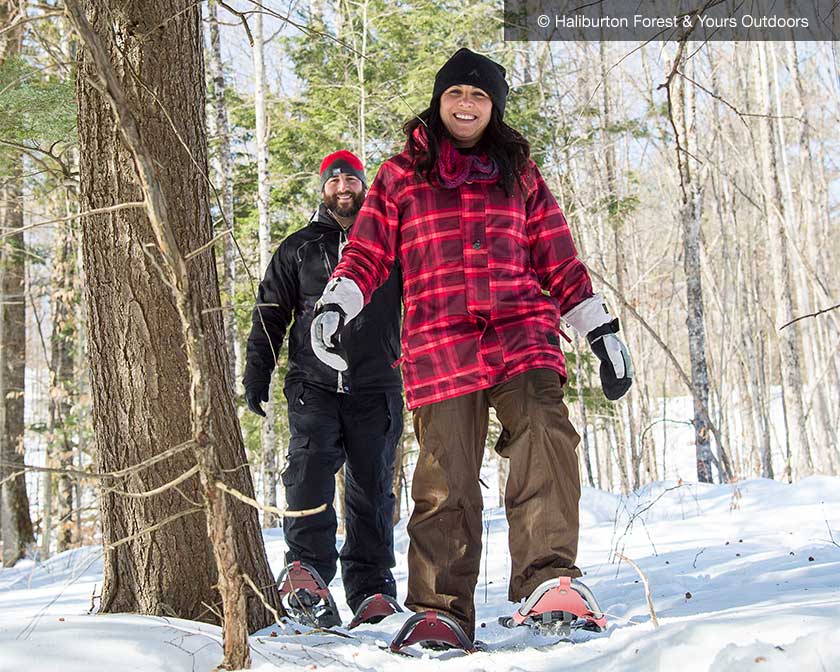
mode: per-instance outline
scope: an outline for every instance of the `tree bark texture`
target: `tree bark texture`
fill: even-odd
[[[26,346],[25,311],[25,262],[24,235],[20,234],[0,240],[0,462],[12,466],[0,466],[0,534],[3,542],[2,563],[7,566],[15,564],[25,553],[27,546],[35,540],[29,510],[29,503],[23,473],[11,479],[11,475],[21,471],[15,465],[24,463],[24,391]],[[8,159],[10,169],[0,203],[0,219],[6,229],[23,228],[22,187],[23,164],[21,156],[13,154]],[[22,25],[9,30],[0,57],[0,63],[20,53],[23,34]],[[0,26],[9,26],[21,10],[16,2],[0,0]]]
[[[135,208],[83,219],[83,242],[96,456],[100,472],[112,472],[194,439],[193,420],[206,414],[213,439],[205,461],[200,452],[184,451],[130,475],[121,484],[126,491],[140,492],[156,488],[200,463],[203,475],[221,471],[230,486],[253,498],[254,492],[234,405],[213,253],[206,251],[185,262],[191,300],[199,304],[204,385],[208,389],[207,410],[191,408],[192,369],[188,366],[189,346],[185,346],[183,313],[162,270],[163,261],[147,211]],[[104,491],[101,498],[102,531],[106,550],[101,609],[105,612],[138,612],[217,622],[218,584],[224,588],[242,579],[229,573],[237,567],[263,589],[269,604],[277,605],[256,511],[194,477],[159,495],[139,500]],[[137,3],[86,0],[87,18],[107,53],[136,122],[136,133],[153,160],[153,176],[162,193],[145,196],[166,204],[167,222],[182,255],[197,249],[211,239],[204,106],[205,91],[200,8],[186,0]],[[150,167],[128,149],[119,131],[121,121],[101,92],[96,61],[89,45],[81,51],[77,83],[82,211],[145,198],[137,172]],[[255,595],[237,597],[251,631],[267,626],[273,619]],[[203,502],[215,513],[209,527],[203,513],[193,513],[114,548],[113,543]],[[237,614],[225,612],[225,637]],[[218,541],[215,561],[208,534]]]

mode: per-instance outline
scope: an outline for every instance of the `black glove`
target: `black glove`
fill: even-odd
[[[604,324],[587,333],[587,339],[594,353],[601,360],[599,372],[603,391],[606,398],[611,401],[615,401],[621,398],[631,388],[634,372],[629,353],[624,343],[615,335],[619,330],[619,321],[617,318]]]
[[[248,406],[251,411],[260,416],[267,417],[261,406],[261,402],[268,402],[269,396],[270,380],[268,381],[254,381],[247,384],[245,390],[245,398]]]

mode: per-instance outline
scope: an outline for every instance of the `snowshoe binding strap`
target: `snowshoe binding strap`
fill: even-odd
[[[315,569],[306,563],[295,561],[284,567],[277,580],[282,606],[290,617],[312,627],[330,628],[341,624],[338,608],[326,584]]]
[[[607,620],[590,589],[580,581],[567,577],[559,577],[540,584],[520,608],[515,611],[512,617],[499,618],[499,622],[506,627],[515,627],[522,625],[545,627],[551,624],[559,624],[566,635],[572,629],[583,629],[600,632],[606,628]]]
[[[368,597],[359,605],[353,618],[347,627],[349,630],[354,628],[363,623],[377,623],[392,614],[402,612],[403,610],[393,597],[379,593]]]
[[[415,644],[430,643],[434,645],[444,645],[470,653],[475,653],[477,649],[474,644],[467,636],[459,624],[449,616],[432,611],[427,611],[415,615],[407,621],[393,639],[390,645],[391,651],[398,652],[405,647]]]

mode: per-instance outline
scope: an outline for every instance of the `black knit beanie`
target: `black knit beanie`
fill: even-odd
[[[473,52],[466,48],[461,48],[440,68],[435,77],[432,99],[433,103],[438,99],[445,90],[454,85],[467,84],[480,88],[488,95],[503,118],[509,88],[505,78],[506,72],[503,66],[484,56]]]

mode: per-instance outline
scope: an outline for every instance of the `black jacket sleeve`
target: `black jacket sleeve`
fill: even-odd
[[[252,328],[247,342],[246,361],[243,383],[246,388],[251,384],[267,384],[270,380],[287,329],[290,324],[299,293],[299,281],[294,252],[285,240],[275,252],[266,270],[264,278],[259,287],[257,304],[252,315]]]

